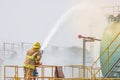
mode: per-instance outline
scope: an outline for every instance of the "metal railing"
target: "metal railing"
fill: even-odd
[[[101,66],[96,73],[93,73],[93,71],[92,71],[94,67],[100,60],[100,58],[104,56],[107,50],[108,50],[109,53],[109,49],[116,39],[119,37],[120,33],[120,31],[115,37],[106,48],[103,52],[97,59],[91,66],[91,74],[92,74],[91,79],[92,79],[96,78],[96,76],[100,71],[104,65],[108,62],[109,62],[109,61],[112,56],[120,46],[120,44],[117,45],[117,47],[115,47],[112,53],[108,55],[108,56],[104,62],[103,61],[103,65],[102,63]],[[108,68],[106,72],[109,71],[109,68]]]
[[[12,65],[10,66],[9,64],[8,66],[4,66],[4,80],[10,80],[10,79],[14,80],[12,79],[17,80],[24,80],[24,75],[23,68],[25,67],[21,66]],[[41,65],[43,66],[39,66],[38,65],[37,70],[40,74],[36,77],[29,76],[31,77],[29,78],[40,78],[42,80],[46,79],[50,80],[51,78],[55,78],[54,72],[55,70],[55,66],[51,65]],[[50,73],[51,74],[46,74],[46,73]],[[49,72],[48,70],[49,68]],[[21,71],[21,69],[22,69],[22,70]]]
[[[72,75],[70,75],[71,77],[60,78],[56,78],[54,74],[55,66],[49,65],[44,65],[40,66],[36,69],[41,70],[41,73],[39,74],[42,74],[37,77],[32,77],[32,76],[29,78],[36,78],[40,80],[120,80],[120,78],[101,78],[91,79],[90,76],[91,76],[90,71],[89,71],[91,67],[89,66],[87,66],[85,67],[86,71],[87,75],[86,73],[86,78],[83,78],[82,69],[83,71],[83,65],[66,65],[64,66],[64,70],[68,69],[66,68],[70,68],[73,70],[69,73],[72,73]],[[10,66],[11,65],[5,66],[4,67],[4,80],[24,80],[24,76],[19,75],[22,74],[23,75],[20,69],[23,69],[23,66],[19,66],[13,65]],[[50,74],[49,76],[44,73],[48,72],[47,73],[49,72],[45,70],[48,68],[51,69]],[[76,74],[73,72],[77,71],[75,69],[77,68],[79,73],[80,73],[78,77],[75,77]],[[94,72],[98,71],[99,68],[94,68],[93,70]],[[10,75],[6,74],[8,73],[12,74]],[[11,72],[7,72],[9,71],[9,68]],[[99,75],[100,77],[100,74]]]

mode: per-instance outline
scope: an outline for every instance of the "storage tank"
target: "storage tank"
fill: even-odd
[[[104,77],[105,75],[107,72],[107,71],[111,69],[111,68],[115,63],[118,59],[119,57],[120,59],[120,47],[116,50],[115,51],[116,48],[120,43],[120,35],[119,32],[120,34],[120,14],[115,17],[112,15],[109,16],[108,20],[108,24],[103,34],[103,35],[100,48],[100,55],[102,56],[100,60],[101,65],[102,67],[103,65],[102,69],[102,73]],[[108,58],[108,56],[110,56],[113,52],[115,50],[114,54],[113,54],[111,58]],[[107,60],[107,61],[103,67],[104,62]],[[118,34],[119,34],[119,35],[116,39],[115,38]],[[111,44],[112,40],[113,41],[113,43]],[[102,57],[103,52],[104,54]],[[115,39],[114,42],[113,39]],[[107,46],[109,46],[110,44],[110,47]]]

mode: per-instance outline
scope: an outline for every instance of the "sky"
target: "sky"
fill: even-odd
[[[75,4],[74,0],[69,1],[67,0],[66,1],[62,0],[0,0],[0,24],[1,29],[0,30],[1,40],[4,41],[14,41],[12,42],[21,41],[25,41],[32,42],[38,40],[40,40],[42,43],[50,30],[54,25],[61,15],[63,15],[66,11],[67,10],[74,4]]]
[[[56,27],[58,28],[54,33],[49,44],[51,44],[59,46],[64,46],[68,45],[70,46],[72,45],[70,44],[79,46],[79,41],[77,38],[77,36],[79,32],[85,35],[86,36],[94,36],[98,38],[102,38],[102,34],[105,28],[106,23],[100,24],[103,22],[105,22],[106,16],[104,15],[108,15],[111,10],[108,8],[111,8],[111,6],[118,5],[120,4],[120,0],[0,0],[0,42],[29,42],[40,41],[42,45],[44,42],[51,33],[52,30]],[[102,26],[98,25],[100,26],[94,27],[99,24],[103,25]],[[93,15],[94,13],[94,20],[92,20]],[[94,24],[92,24],[91,26],[92,21],[96,23]],[[80,24],[83,27],[79,27]],[[90,29],[92,29],[92,30],[90,33]],[[91,14],[87,14],[87,12],[89,13]],[[81,22],[79,25],[79,21]],[[89,25],[89,21],[91,22]],[[83,13],[86,12],[86,14]],[[99,20],[96,19],[100,18],[99,19]],[[87,22],[87,24],[84,23]],[[91,19],[86,19],[89,18]],[[94,53],[96,52],[95,50]],[[92,18],[91,16],[92,14]],[[97,20],[97,24],[96,22]]]
[[[61,16],[65,15],[71,8],[82,3],[92,3],[96,5],[102,6],[103,7],[107,7],[111,6],[111,2],[113,7],[113,5],[118,5],[120,2],[119,0],[97,0],[99,1],[93,0],[57,0],[0,0],[0,36],[0,41],[5,42],[29,42],[40,41],[42,45],[50,33],[51,31],[57,23],[61,18]]]

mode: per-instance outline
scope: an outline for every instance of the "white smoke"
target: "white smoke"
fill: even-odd
[[[59,65],[70,64],[82,64],[82,48],[81,50],[82,44],[82,40],[81,40],[77,38],[78,34],[81,34],[87,36],[92,36],[101,39],[102,34],[106,25],[107,20],[106,19],[104,15],[104,12],[102,12],[102,9],[97,5],[93,3],[89,2],[84,2],[78,5],[73,7],[64,14],[58,21],[54,27],[50,32],[45,41],[43,44],[42,48],[43,50],[45,49],[45,53],[42,58],[43,64]],[[14,54],[11,56],[16,56],[16,58],[8,57],[10,58],[6,60],[4,64],[7,65],[22,65],[24,60],[25,54],[19,55]],[[93,56],[96,58],[96,55],[100,54],[99,53],[99,48],[93,47],[93,55],[91,54],[90,49],[91,48],[87,47],[87,50],[90,50],[86,52],[87,54],[87,60],[90,59],[91,59],[91,63],[93,59],[92,55]],[[51,43],[52,47],[48,46],[49,43],[50,45]],[[97,43],[97,46],[99,46],[99,43]],[[50,47],[46,49],[45,48],[47,47]],[[57,45],[53,47],[53,45]],[[94,45],[96,45],[95,42]],[[71,46],[75,46],[75,47],[73,47]],[[76,47],[76,46],[80,46],[78,47]],[[66,47],[68,48],[65,48]]]
[[[83,49],[79,47],[74,46],[68,47],[64,47],[52,46],[48,45],[50,46],[47,46],[45,52],[44,52],[42,60],[43,64],[48,65],[46,64],[53,65],[63,65],[61,66],[65,65],[74,64],[72,65],[83,64],[83,56],[82,52],[83,54]],[[93,62],[93,60],[92,55],[86,50],[86,64],[89,65],[91,65],[89,64]]]
[[[62,16],[55,27],[57,27],[58,28],[56,32],[51,39],[49,43],[49,44],[58,46],[65,47],[76,46],[83,47],[83,44],[82,39],[78,39],[78,35],[81,34],[85,36],[90,36],[100,39],[102,38],[102,35],[107,24],[107,20],[105,14],[101,8],[101,7],[98,6],[93,3],[85,2],[82,3],[76,6],[74,6],[65,13],[64,16]],[[87,43],[86,45],[87,47],[85,48],[92,52],[92,54],[95,59],[96,59],[97,56],[99,56],[99,52],[101,52],[99,50],[100,42],[95,42],[93,43]],[[92,49],[91,47],[92,45]]]

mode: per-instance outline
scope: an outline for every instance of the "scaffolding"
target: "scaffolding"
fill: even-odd
[[[13,43],[9,42],[4,42],[1,47],[2,47],[0,53],[1,57],[4,59],[8,57],[13,54],[22,54],[28,49],[32,46],[32,43],[24,42],[11,42]]]

